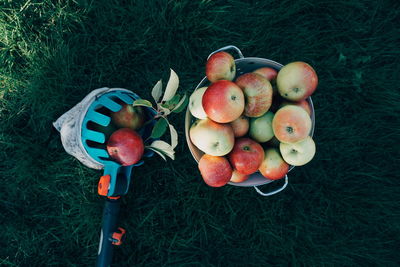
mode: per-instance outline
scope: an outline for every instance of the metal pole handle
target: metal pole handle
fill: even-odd
[[[239,58],[244,58],[244,57],[240,49],[237,47],[233,45],[230,45],[226,46],[216,50],[209,55],[207,59],[207,60],[214,54],[218,52],[223,51],[235,50],[235,51],[239,56]]]
[[[280,188],[274,191],[266,193],[262,192],[257,186],[254,186],[255,189],[260,195],[265,196],[270,196],[280,192],[285,189],[288,184],[288,177],[289,176],[285,175],[285,181],[284,185]]]
[[[117,230],[117,222],[120,206],[120,199],[112,200],[106,199],[103,214],[102,226],[100,240],[99,248],[96,265],[98,267],[107,267],[111,265],[113,253],[113,246],[114,248],[112,237],[113,233]]]

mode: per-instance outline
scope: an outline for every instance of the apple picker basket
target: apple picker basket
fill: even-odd
[[[241,51],[238,47],[231,45],[219,49],[211,53],[208,58],[215,53],[222,51],[235,51],[239,58],[235,59],[236,69],[236,75],[235,79],[239,76],[245,73],[251,72],[259,68],[266,67],[273,68],[278,71],[283,67],[283,65],[274,61],[268,59],[255,57],[244,57]],[[288,186],[288,175],[285,176],[284,183],[279,189],[266,193],[262,192],[258,187],[275,181],[267,179],[257,172],[252,174],[248,180],[238,183],[229,182],[230,185],[244,187],[254,187],[257,192],[263,196],[270,196],[280,192]],[[185,130],[186,140],[193,157],[198,162],[204,153],[197,148],[191,141],[189,135],[189,131],[191,124],[196,120],[191,114],[188,107],[187,109],[185,120]],[[315,124],[315,117],[313,103],[311,97],[309,97],[305,100],[310,104],[311,110],[312,127],[309,135],[313,136]],[[195,90],[202,87],[208,86],[209,82],[205,76],[197,86]],[[289,172],[294,169],[294,166],[290,166]]]
[[[132,168],[143,164],[143,161],[131,166],[122,166],[111,159],[107,152],[105,143],[106,139],[104,134],[96,130],[99,126],[107,127],[111,121],[110,112],[118,112],[122,107],[121,103],[131,104],[140,97],[129,90],[118,88],[100,88],[93,91],[89,94],[79,103],[70,110],[61,116],[53,125],[60,132],[62,144],[66,152],[78,159],[79,161],[88,167],[96,169],[104,169],[104,173],[99,182],[98,187],[98,193],[106,198],[103,216],[99,247],[96,266],[110,266],[112,259],[113,245],[121,245],[121,240],[125,232],[123,228],[117,227],[117,219],[119,211],[120,201],[120,196],[127,194],[130,183]],[[138,132],[147,143],[154,141],[149,138],[155,121],[150,122]],[[155,113],[152,109],[146,108],[146,121],[154,117]],[[154,153],[147,149],[143,157],[151,157]]]

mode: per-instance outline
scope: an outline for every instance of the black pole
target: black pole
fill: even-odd
[[[106,267],[111,266],[112,259],[113,255],[113,249],[114,245],[112,243],[112,237],[113,233],[117,231],[117,223],[120,206],[120,199],[112,200],[106,198],[103,214],[101,234],[99,248],[96,265],[98,267]]]

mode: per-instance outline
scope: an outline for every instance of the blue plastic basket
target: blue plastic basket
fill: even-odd
[[[121,103],[131,104],[136,100],[141,98],[136,94],[126,90],[119,90],[117,89],[103,94],[97,97],[90,105],[83,120],[81,133],[82,143],[89,156],[104,166],[104,175],[110,175],[110,183],[107,196],[124,195],[127,193],[130,183],[132,170],[134,166],[138,166],[143,164],[143,160],[142,160],[136,164],[128,166],[123,166],[111,159],[106,149],[106,137],[104,133],[94,130],[89,124],[94,123],[106,127],[111,123],[111,117],[104,114],[101,110],[107,110],[113,112],[119,111],[122,107]],[[146,144],[152,142],[153,140],[149,138],[153,127],[155,123],[153,119],[156,113],[153,109],[145,108],[146,112],[146,121],[153,120],[149,123],[146,123],[138,132],[142,137]],[[144,157],[150,157],[154,155],[154,152],[150,150],[145,150]],[[93,142],[97,143],[97,146],[92,146]]]

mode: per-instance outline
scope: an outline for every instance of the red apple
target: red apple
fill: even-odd
[[[251,175],[241,173],[236,170],[233,170],[232,175],[230,181],[231,182],[238,183],[246,181],[250,176]]]
[[[258,117],[263,115],[271,107],[272,101],[272,95],[273,93],[271,83],[267,79],[260,75],[255,73],[246,73],[237,78],[236,83],[243,91],[246,100],[245,103],[245,110],[244,114],[249,117]]]
[[[277,77],[278,73],[275,69],[267,67],[262,67],[264,68],[260,68],[254,71],[254,73],[256,73],[262,76],[271,82],[273,80]]]
[[[280,108],[276,113],[273,119],[272,124],[273,131],[276,137],[280,142],[287,143],[294,143],[302,140],[306,138],[309,134],[311,130],[312,124],[310,117],[304,109],[298,106],[294,105],[287,105],[287,106]]]
[[[144,123],[145,114],[143,108],[140,106],[134,106],[126,104],[123,104],[121,109],[117,112],[113,112],[111,115],[112,121],[116,126],[124,128],[130,128],[134,130],[136,130],[140,128]]]
[[[311,107],[307,100],[302,100],[298,102],[283,101],[280,107],[283,107],[289,105],[295,105],[301,107],[311,116]]]
[[[249,138],[240,138],[236,140],[233,149],[228,156],[231,164],[232,164],[233,168],[243,174],[251,174],[257,171],[264,157],[264,152],[262,147],[260,144]]]
[[[143,141],[140,135],[135,131],[129,128],[123,128],[114,132],[110,137],[107,143],[107,150],[110,156],[115,160],[124,166],[128,166],[137,163],[141,159],[144,152],[144,146]]]
[[[265,177],[272,180],[275,180],[283,178],[285,176],[289,169],[289,165],[285,162],[279,152],[276,148],[271,148],[266,150],[265,149],[264,159],[259,168],[260,173]]]
[[[217,52],[210,57],[207,61],[206,66],[206,76],[210,82],[215,82],[219,80],[227,80],[232,81],[236,74],[236,67],[234,59],[229,53],[225,52]]]
[[[234,83],[226,80],[222,80],[214,83],[209,86],[205,92],[202,98],[202,104],[205,112],[210,119],[216,122],[221,123],[226,123],[231,122],[235,120],[240,117],[243,112],[245,103],[244,100],[244,96],[242,90]]]
[[[316,73],[314,69],[308,64],[304,62],[293,62],[284,66],[279,72],[277,78],[277,84],[280,95],[286,99],[293,101],[300,101],[304,99],[313,94],[318,84],[318,78]]]
[[[245,116],[243,115],[238,118],[230,123],[230,124],[232,127],[234,134],[235,137],[240,137],[245,136],[249,129],[249,119]]]
[[[228,161],[225,157],[208,155],[209,154],[204,154],[199,161],[198,167],[200,171],[202,177],[206,184],[213,187],[220,187],[226,185],[229,181],[232,175],[232,168]]]

